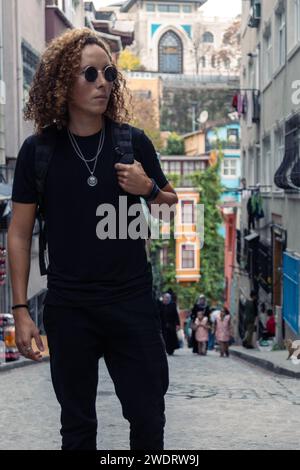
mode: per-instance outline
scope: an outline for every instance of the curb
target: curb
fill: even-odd
[[[275,365],[274,363],[268,360],[248,355],[243,352],[234,350],[230,350],[231,355],[257,366],[274,373],[280,375],[287,376],[293,378],[300,379],[300,372],[295,372],[280,366]]]
[[[36,362],[28,359],[22,358],[16,361],[13,361],[6,363],[0,365],[0,374],[11,370],[29,366],[34,365],[40,364],[44,362],[49,362],[50,360],[50,356],[44,356],[41,362]]]

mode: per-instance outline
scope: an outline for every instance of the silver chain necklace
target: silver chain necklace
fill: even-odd
[[[90,174],[89,178],[87,180],[88,185],[92,187],[97,185],[98,181],[97,177],[94,174],[98,159],[99,156],[102,150],[105,139],[105,124],[104,122],[102,131],[100,135],[99,140],[97,151],[95,156],[91,159],[86,159],[82,153],[81,150],[72,133],[67,128],[69,138],[75,152],[78,156],[85,164]],[[90,170],[90,169],[87,162],[94,161],[95,159],[93,170]]]

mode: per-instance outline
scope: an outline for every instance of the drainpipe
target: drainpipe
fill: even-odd
[[[16,40],[16,84],[17,86],[16,90],[17,110],[17,146],[19,150],[22,142],[23,136],[23,71],[22,66],[21,35],[19,7],[19,0],[14,0],[15,16]]]

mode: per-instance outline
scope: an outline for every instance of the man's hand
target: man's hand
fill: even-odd
[[[153,184],[151,180],[147,175],[144,170],[140,162],[134,160],[134,164],[125,164],[119,163],[115,164],[115,168],[117,171],[118,182],[122,189],[131,194],[138,195],[146,195],[150,194]]]
[[[44,347],[38,330],[35,324],[32,320],[26,308],[19,308],[17,312],[14,313],[15,326],[16,336],[16,344],[20,353],[25,357],[34,361],[39,362],[42,360],[42,356],[41,351],[44,351]],[[32,338],[34,338],[38,351],[33,351],[31,346],[32,342]]]

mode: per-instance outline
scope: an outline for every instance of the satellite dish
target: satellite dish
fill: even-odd
[[[208,119],[208,113],[205,109],[204,111],[202,111],[198,119],[198,123],[199,122],[202,124],[206,123]]]

